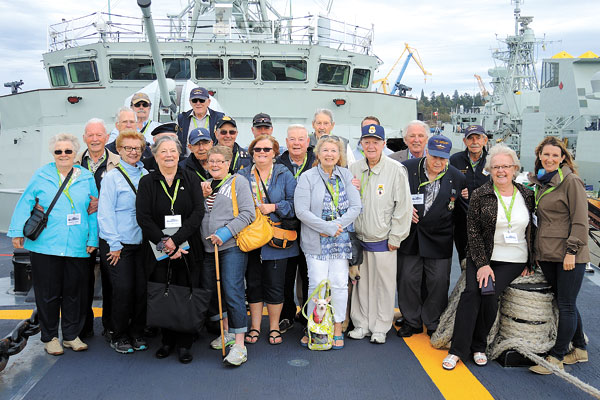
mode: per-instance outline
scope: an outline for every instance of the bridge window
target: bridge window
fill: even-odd
[[[95,82],[99,81],[99,79],[96,62],[91,60],[89,61],[85,61],[68,63],[68,66],[70,78],[73,83],[82,83]]]
[[[166,78],[177,80],[186,80],[191,78],[190,60],[183,58],[164,58],[163,61]]]
[[[201,80],[222,80],[224,76],[223,60],[214,58],[216,59],[196,59],[195,63],[196,75],[196,79]]]
[[[317,82],[320,84],[339,85],[347,85],[349,77],[350,67],[346,65],[320,63],[319,70]]]
[[[261,79],[264,81],[306,81],[307,73],[306,75],[307,65],[306,61],[300,60],[265,60],[261,62]]]
[[[541,77],[542,87],[548,88],[555,87],[559,85],[559,63],[544,62],[542,68],[542,73]]]
[[[111,80],[156,80],[156,75],[154,69],[152,59],[132,59],[112,58],[109,62]]]
[[[368,69],[361,69],[355,68],[352,75],[351,86],[352,88],[365,89],[369,87],[370,83],[370,77],[371,71]]]
[[[55,66],[49,68],[51,84],[54,87],[68,86],[68,81],[65,66]]]
[[[228,62],[228,73],[229,79],[236,80],[252,80],[256,79],[257,75],[257,69],[256,60],[250,59],[229,59]]]

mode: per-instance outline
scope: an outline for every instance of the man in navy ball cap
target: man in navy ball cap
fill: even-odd
[[[186,151],[186,155],[190,155],[190,151],[187,147],[189,135],[193,129],[200,128],[207,129],[214,142],[216,142],[216,138],[214,134],[215,127],[218,121],[222,118],[224,114],[214,110],[209,107],[211,102],[210,96],[208,90],[202,87],[197,87],[190,90],[189,101],[192,109],[188,111],[179,114],[177,118],[177,135],[183,147]]]
[[[195,128],[190,133],[187,146],[191,153],[189,157],[179,163],[179,167],[188,169],[196,175],[203,181],[205,181],[211,177],[207,169],[208,165],[207,163],[208,151],[213,147],[213,141],[207,129],[203,128]]]

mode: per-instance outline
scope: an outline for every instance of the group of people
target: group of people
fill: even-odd
[[[160,326],[161,342],[155,357],[166,358],[175,350],[181,363],[192,362],[191,347],[198,333],[161,326],[159,316],[147,314],[148,281],[201,288],[206,295],[200,308],[207,324],[223,319],[223,335],[209,343],[215,349],[230,348],[224,362],[235,367],[247,361],[247,346],[259,341],[264,304],[268,314],[268,344],[278,345],[298,317],[294,288],[299,279],[298,305],[315,308],[310,296],[324,279],[330,280],[333,312],[333,349],[343,349],[347,304],[353,328],[347,335],[356,341],[369,336],[372,343],[383,344],[394,323],[395,295],[402,315],[397,334],[405,338],[424,330],[432,336],[447,305],[454,246],[467,273],[467,285],[459,302],[451,349],[442,366],[448,370],[472,355],[477,366],[486,364],[486,337],[496,316],[498,296],[514,278],[539,266],[556,294],[560,313],[557,343],[546,358],[555,365],[587,361],[581,319],[575,304],[588,258],[585,193],[569,152],[558,138],[547,137],[536,149],[536,173],[529,178],[536,191],[514,182],[521,165],[514,151],[500,144],[487,150],[487,135],[481,126],[473,125],[464,131],[466,149],[451,156],[452,143],[445,135],[431,135],[429,127],[421,121],[411,121],[402,133],[407,149],[392,153],[386,146],[386,132],[375,115],[363,118],[358,148],[332,133],[335,124],[331,110],[317,109],[313,119],[314,135],[300,124],[287,127],[286,151],[273,136],[272,117],[262,112],[253,117],[253,140],[246,149],[237,142],[238,130],[236,120],[210,108],[210,96],[205,88],[194,88],[190,93],[191,110],[178,115],[177,123],[159,124],[149,120],[150,99],[143,92],[133,95],[130,108],[118,109],[114,134],[109,134],[102,119],[90,119],[82,136],[87,148],[81,154],[77,137],[60,133],[49,142],[54,161],[36,171],[16,207],[8,233],[15,248],[24,247],[31,252],[33,282],[45,351],[56,356],[63,353],[63,346],[80,352],[88,347],[81,339],[93,335],[93,268],[99,251],[103,300],[103,333],[115,351],[126,354],[148,349],[147,338]],[[235,238],[260,215],[268,216],[272,225],[292,224],[299,238],[283,246],[270,242],[252,251],[242,252]],[[24,238],[23,228],[34,207],[47,213],[47,225],[36,240]],[[361,277],[348,300],[348,269],[354,246],[362,250]],[[217,294],[216,262],[220,264],[222,305]],[[533,372],[548,373],[543,366],[535,366]],[[58,337],[59,320],[62,327],[62,345]],[[307,334],[300,341],[307,346]],[[567,354],[570,342],[575,349]]]

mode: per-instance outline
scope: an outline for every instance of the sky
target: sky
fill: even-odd
[[[478,89],[474,74],[480,75],[490,90],[488,69],[494,66],[490,51],[502,47],[498,40],[514,33],[513,3],[509,0],[474,1],[470,0],[346,0],[334,2],[329,16],[349,23],[367,27],[374,25],[374,53],[384,62],[374,78],[381,78],[387,74],[404,49],[405,43],[418,50],[425,69],[432,74],[426,81],[417,64],[411,61],[401,83],[413,88],[412,94],[417,97],[423,89],[427,96],[433,91],[450,95],[457,89],[460,93],[477,93]],[[47,25],[108,9],[108,0],[58,0],[47,2],[36,0],[0,0],[0,83],[22,79],[25,83],[23,90],[30,90],[49,87],[46,74],[42,67],[41,56],[47,49]],[[540,48],[539,59],[548,58],[563,50],[575,56],[590,50],[600,55],[600,0],[525,0],[521,5],[521,16],[534,16],[531,26],[538,38],[545,39],[545,52]],[[293,16],[323,13],[328,0],[292,0]],[[163,18],[168,13],[180,12],[188,0],[153,0],[152,9],[154,18]],[[111,0],[112,13],[142,17],[135,0]],[[273,5],[282,12],[289,7],[289,0],[274,0]],[[406,55],[390,75],[390,82],[394,82]],[[10,89],[0,86],[0,95],[8,94]]]

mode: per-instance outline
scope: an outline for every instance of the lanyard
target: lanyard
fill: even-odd
[[[505,213],[506,219],[507,217],[509,232],[511,228],[511,216],[512,210],[514,205],[517,192],[517,190],[515,186],[513,192],[513,193],[510,205],[508,209],[507,208],[505,203],[498,189],[494,183],[494,189],[503,208]]]
[[[226,182],[231,175],[231,173],[228,173],[214,189],[212,190],[211,195],[217,192],[220,187]]]
[[[434,182],[441,179],[444,176],[448,169],[447,165],[443,172],[439,174],[436,178],[431,181],[427,181],[419,184],[418,189],[422,188],[421,187]],[[420,163],[419,169],[419,173],[420,175],[421,166],[425,158],[423,158]]]
[[[100,160],[96,163],[93,163],[98,166],[102,164],[106,157],[106,151],[105,153]],[[90,164],[91,157],[88,155],[87,161],[88,167],[87,169],[90,171],[92,171]],[[95,174],[95,171],[94,172]]]
[[[201,174],[196,170],[194,170],[199,177],[200,177],[202,181],[206,181],[207,179]]]
[[[302,165],[299,168],[294,175],[294,177],[297,181],[298,177],[304,168],[307,162],[307,154],[305,154],[304,160]]]
[[[174,215],[174,204],[177,197],[179,185],[180,183],[180,178],[179,180],[178,178],[176,183],[173,197],[169,194],[165,184],[163,180],[160,181],[162,187],[164,191],[170,200],[171,202],[171,207],[170,207],[172,215]]]
[[[538,198],[538,193],[539,189],[537,184],[534,191],[535,201],[535,206],[536,210],[537,210],[539,203],[542,197],[556,189],[556,186],[554,186],[541,193],[539,197]],[[558,168],[559,177],[560,177],[561,184],[564,178],[561,168]]]
[[[131,179],[127,172],[122,166],[120,163],[116,166],[128,177],[131,182]],[[143,171],[140,171],[140,179],[143,175]]]
[[[339,199],[339,181],[336,177],[336,182],[335,193],[333,190],[333,185],[328,182],[329,181],[325,182],[327,188],[330,193],[332,200],[332,211],[334,212],[338,209]]]
[[[74,203],[69,193],[69,189],[73,182],[73,178],[71,176],[68,183],[64,189],[63,192],[68,199],[70,203],[72,210],[75,210]],[[57,173],[59,177],[59,187],[62,186],[63,181],[60,173],[57,167]]]
[[[208,129],[209,123],[209,115],[207,114],[204,118],[206,119],[204,128],[207,129]],[[196,120],[198,119],[194,116],[192,116],[192,118],[194,125],[195,128],[198,128]]]
[[[235,171],[235,169],[239,156],[239,152],[236,152],[236,154],[232,165],[231,168],[232,171]]]
[[[145,133],[150,125],[152,121],[150,120],[148,120],[144,127],[141,131],[140,133],[142,134],[146,134]]]
[[[264,185],[261,178],[259,173],[255,165],[254,167],[255,175],[255,179],[257,180],[256,184],[257,188],[257,193],[258,201],[259,203],[263,203],[263,196],[261,190],[261,186]],[[272,175],[273,168],[272,166],[267,180],[268,183]],[[265,184],[265,191],[269,189],[268,188]],[[265,197],[267,197],[266,194],[265,192]]]
[[[366,181],[363,185],[363,181],[365,173],[363,172],[361,176],[361,183],[360,196],[362,200],[365,188],[368,184],[369,180],[373,173],[369,168],[369,173]]]

